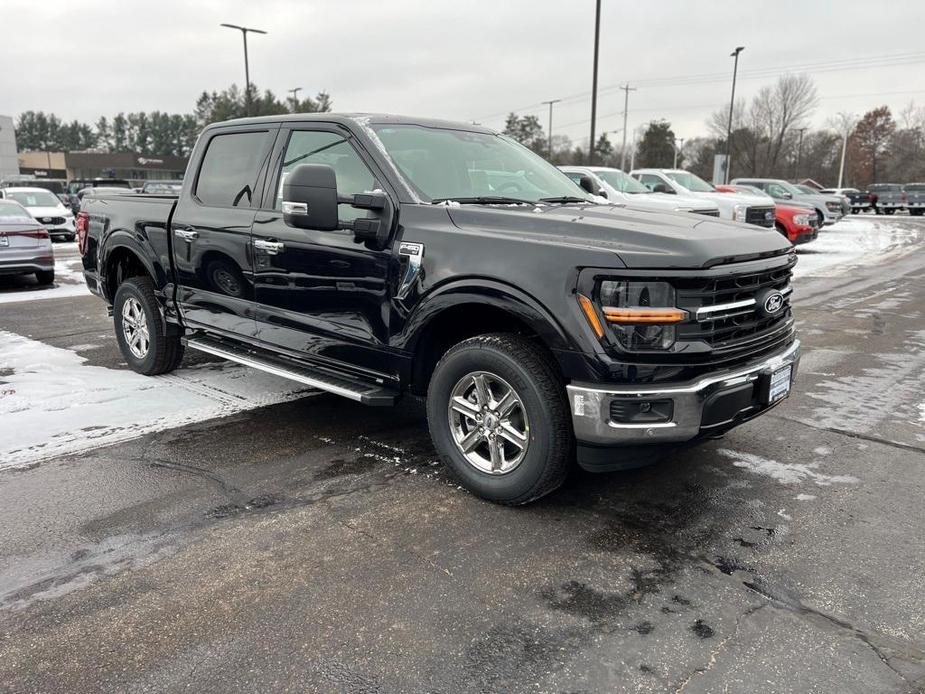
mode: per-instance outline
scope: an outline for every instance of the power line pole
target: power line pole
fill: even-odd
[[[678,156],[680,148],[683,146],[684,138],[675,138],[674,143],[674,155],[673,168],[677,169],[678,163]]]
[[[595,21],[594,49],[593,66],[592,92],[591,115],[590,138],[588,160],[589,165],[594,163],[596,117],[597,99],[598,69],[600,24],[601,0],[596,0]]]
[[[550,160],[552,159],[553,153],[552,133],[553,113],[553,105],[562,99],[556,99],[554,100],[545,101],[541,104],[548,105],[549,109],[548,124],[548,155]]]
[[[628,114],[628,99],[630,91],[636,91],[636,88],[629,87],[629,83],[620,87],[625,93],[625,99],[623,117],[624,115],[623,132],[623,139],[621,155],[621,170],[626,171],[626,154],[627,130]]]
[[[838,188],[843,187],[844,174],[846,157],[847,141],[851,131],[855,128],[856,119],[854,115],[842,112],[838,114],[837,121],[839,123],[843,139],[838,178]]]
[[[735,92],[739,54],[744,50],[745,46],[739,46],[729,55],[735,59],[732,86],[732,91],[729,114],[727,129],[725,169],[723,179],[723,184],[728,184],[730,175],[731,165],[731,143],[732,123],[735,99]]]
[[[798,152],[796,164],[796,169],[794,173],[794,178],[797,179],[799,178],[802,154],[802,150],[804,133],[808,128],[798,128],[799,137],[798,146]]]
[[[249,73],[248,51],[247,42],[247,33],[267,34],[267,32],[262,30],[225,23],[221,23],[220,26],[237,30],[242,31],[244,51],[245,73],[245,116],[250,116],[250,111],[251,99]]]

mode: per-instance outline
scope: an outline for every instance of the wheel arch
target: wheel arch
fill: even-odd
[[[167,281],[163,271],[158,272],[142,245],[131,235],[126,232],[115,232],[108,237],[101,264],[101,276],[103,293],[109,302],[112,302],[119,284],[130,276],[148,275],[154,283],[156,289],[161,289]]]

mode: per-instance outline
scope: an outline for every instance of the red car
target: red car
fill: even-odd
[[[795,245],[807,243],[817,238],[820,224],[817,213],[813,209],[791,205],[775,203],[775,228]],[[756,194],[756,190],[748,186],[730,185],[716,185],[716,191],[727,193],[740,193],[752,195]]]

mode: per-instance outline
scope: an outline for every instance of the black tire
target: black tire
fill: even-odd
[[[886,215],[894,215],[896,210],[894,209],[896,208],[886,208],[883,210]]]
[[[925,214],[925,209],[917,208],[915,209],[910,209],[909,211],[912,216],[921,216],[924,212]]]
[[[54,269],[46,271],[38,271],[34,273],[39,284],[42,285],[48,285],[53,284],[55,277],[55,273]]]
[[[146,375],[156,375],[166,373],[175,369],[182,359],[183,347],[178,336],[165,334],[165,326],[154,291],[153,281],[148,277],[132,277],[123,282],[117,289],[113,305],[114,328],[120,349],[130,368],[139,373]],[[143,311],[148,333],[148,346],[143,356],[135,356],[129,346],[123,326],[123,308],[130,299],[137,301]]]
[[[71,234],[66,237],[66,240],[70,242],[71,242],[75,241],[76,237],[76,234]]]
[[[429,385],[427,396],[427,415],[430,432],[437,451],[449,471],[470,492],[487,500],[508,505],[526,504],[552,492],[564,482],[570,468],[574,447],[570,416],[565,389],[550,355],[534,343],[513,334],[489,334],[468,339],[452,347],[438,362]],[[454,439],[448,415],[451,394],[454,388],[466,375],[478,371],[486,371],[503,379],[515,390],[530,424],[526,450],[519,464],[505,474],[492,474],[481,470],[467,460]]]

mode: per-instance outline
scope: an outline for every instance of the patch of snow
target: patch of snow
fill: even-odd
[[[873,216],[855,216],[845,218],[832,226],[824,227],[814,241],[797,247],[799,261],[794,270],[794,277],[823,276],[843,273],[846,266],[877,263],[881,263],[911,251],[925,240],[925,227],[906,220],[882,220]]]
[[[792,521],[792,516],[786,513],[784,508],[781,508],[777,513],[778,516],[786,520],[791,521]]]
[[[817,497],[814,495],[801,493],[796,496],[796,500],[801,501],[808,501],[815,500]]]
[[[91,295],[83,277],[81,259],[72,257],[56,257],[55,268],[55,283],[50,286],[40,286],[34,283],[26,284],[26,279],[21,280],[23,285],[8,289],[0,289],[0,304],[12,303],[42,299],[51,299]]]
[[[86,365],[86,359],[70,350],[55,347],[8,332],[0,331],[0,368],[4,373],[0,387],[0,470],[27,465],[44,459],[87,450],[134,438],[147,433],[232,414],[264,405],[296,399],[316,392],[290,381],[228,362],[203,364],[158,377],[146,377],[133,372]]]
[[[833,449],[829,447],[825,446],[820,446],[813,449],[814,454],[821,456],[829,455],[833,453]]]
[[[855,477],[846,475],[828,475],[818,472],[818,463],[783,463],[753,454],[740,452],[729,449],[718,449],[720,454],[732,460],[734,466],[746,469],[753,473],[769,477],[783,484],[798,484],[806,481],[810,481],[819,486],[829,486],[835,483],[850,484],[855,484],[860,481]]]

